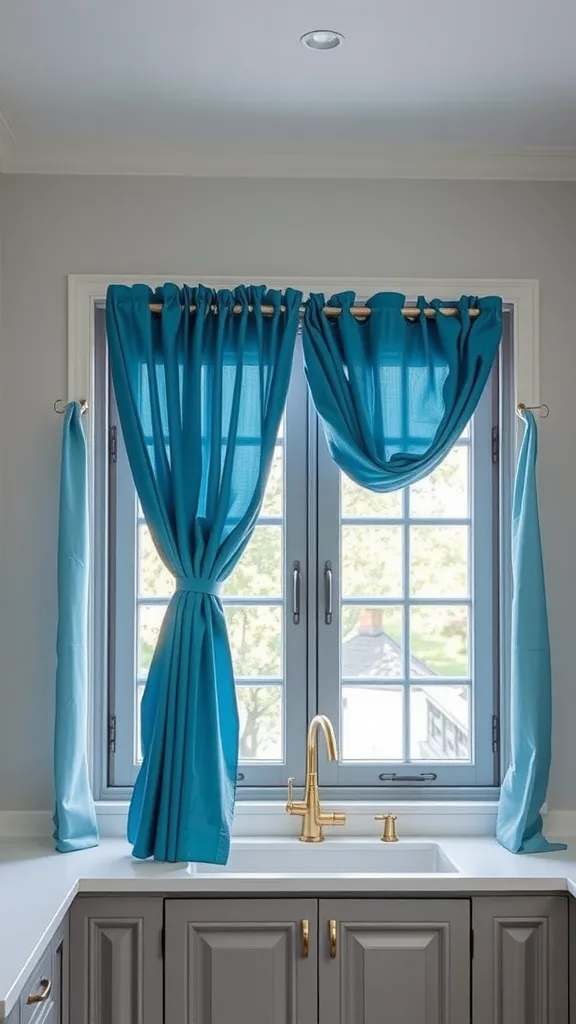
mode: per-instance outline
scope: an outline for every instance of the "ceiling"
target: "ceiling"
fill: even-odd
[[[233,0],[193,3],[177,0],[1,0],[0,15],[0,164],[3,170],[199,173],[249,173],[250,167],[294,171],[307,162],[313,174],[324,164],[327,173],[386,162],[388,169],[422,160],[447,166],[446,152],[466,165],[497,159],[512,166],[519,151],[542,165],[576,163],[576,5],[570,0],[411,0],[294,0],[287,4],[248,0],[241,6]],[[328,52],[308,51],[298,43],[302,33],[321,27],[344,33],[345,45]]]

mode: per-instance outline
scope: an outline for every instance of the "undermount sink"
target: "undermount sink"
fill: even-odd
[[[403,874],[458,873],[458,869],[446,855],[439,844],[433,841],[403,840],[388,844],[372,839],[327,839],[321,844],[306,844],[293,839],[281,840],[277,839],[263,840],[233,840],[228,864],[224,866],[191,862],[188,867],[189,873],[198,875],[215,874],[251,875],[261,877],[267,875],[294,875]]]

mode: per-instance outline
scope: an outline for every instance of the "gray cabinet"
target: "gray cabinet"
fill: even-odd
[[[561,896],[476,897],[473,902],[474,949],[473,970],[473,1024],[568,1024],[568,899]]]
[[[506,1024],[568,1024],[568,898],[561,896],[502,896],[466,898],[262,898],[252,895],[241,898],[169,898],[141,895],[133,897],[78,897],[72,906],[70,924],[71,969],[68,981],[65,925],[39,963],[8,1024],[248,1024],[435,1024]],[[25,994],[39,989],[52,963],[52,999],[41,1007],[41,1018],[31,1020]]]
[[[468,900],[422,899],[362,899],[320,899],[319,928],[319,1024],[376,1024],[381,1021],[391,1024],[470,1024],[470,905]]]
[[[74,901],[70,916],[70,1021],[74,1024],[161,1024],[163,1017],[163,973],[162,950],[163,902],[161,897],[80,897]]]
[[[171,899],[166,902],[165,1001],[165,1024],[230,1024],[235,1021],[241,1024],[317,1024],[317,901],[313,899]],[[306,944],[305,921],[308,929],[308,940]]]

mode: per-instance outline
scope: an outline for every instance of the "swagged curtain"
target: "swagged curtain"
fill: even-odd
[[[372,310],[368,318],[361,322],[350,313],[356,297],[354,291],[333,295],[327,304],[323,294],[311,295],[304,315],[303,338],[306,373],[314,404],[322,420],[331,455],[340,468],[357,484],[379,493],[399,489],[428,475],[443,459],[472,416],[487,381],[496,355],[502,332],[502,305],[500,297],[475,298],[463,296],[458,303],[418,300],[417,307],[421,314],[410,320],[401,315],[406,296],[396,293],[377,293],[365,304]],[[333,319],[323,312],[324,305],[341,307],[341,313]],[[442,315],[442,306],[458,306],[458,317]],[[437,312],[433,318],[426,318],[424,311],[428,305]],[[473,305],[481,310],[474,320],[468,312]]]
[[[510,713],[510,765],[502,783],[496,830],[498,842],[513,853],[536,853],[566,849],[566,844],[549,842],[542,834],[543,823],[541,809],[546,798],[551,758],[552,713],[551,702],[551,666],[545,584],[539,522],[536,473],[537,453],[537,428],[533,413],[527,410],[519,414],[526,425],[516,468],[512,518],[512,568],[513,578]]]
[[[258,517],[290,378],[301,294],[291,289],[284,294],[258,286],[215,292],[205,287],[191,288],[168,284],[154,293],[145,285],[110,287],[107,298],[107,327],[112,375],[124,439],[143,513],[160,556],[176,579],[176,590],[168,607],[150,668],[141,711],[142,766],[134,787],[127,832],[135,857],[172,861],[227,862],[235,797],[238,751],[238,720],[231,655],[219,590],[243,553]],[[162,314],[151,314],[149,303],[162,302]],[[262,316],[261,303],[274,307],[273,315]]]

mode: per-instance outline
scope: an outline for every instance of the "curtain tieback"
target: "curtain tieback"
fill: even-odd
[[[221,583],[208,579],[192,577],[176,577],[176,592],[187,592],[218,597],[221,591]]]

